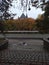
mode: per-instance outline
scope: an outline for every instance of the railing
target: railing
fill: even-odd
[[[12,33],[10,34],[15,33],[13,34],[17,33],[21,33],[19,34],[25,33],[29,34],[36,33],[38,34],[40,32],[36,30],[34,31],[3,31],[6,33]],[[0,32],[1,34],[1,30]]]

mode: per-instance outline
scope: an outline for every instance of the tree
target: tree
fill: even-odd
[[[0,19],[4,20],[3,19],[5,20],[9,18],[11,14],[9,14],[8,9],[11,5],[12,6],[11,2],[13,1],[11,0],[2,0],[1,4],[0,5],[0,12],[1,16],[0,14]]]
[[[39,27],[40,32],[49,33],[49,1],[47,1],[45,8],[45,13],[40,16],[43,16],[43,19],[39,20],[41,19],[38,19],[36,20],[37,24],[38,29]]]
[[[10,18],[11,16],[11,14],[9,14],[8,9],[11,5],[12,6],[11,4],[12,0],[1,0],[0,3],[0,29],[3,34],[4,27],[5,27],[4,25],[4,21]]]
[[[49,1],[48,1],[46,6],[45,9],[45,13],[43,14],[44,16],[43,25],[43,30],[44,28],[45,32],[49,32]]]

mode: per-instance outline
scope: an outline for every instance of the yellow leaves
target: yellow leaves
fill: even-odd
[[[21,18],[14,20],[7,20],[6,23],[7,29],[12,30],[33,30],[35,26],[35,20],[31,18],[19,19]]]

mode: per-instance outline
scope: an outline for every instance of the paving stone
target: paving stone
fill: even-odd
[[[8,49],[0,51],[0,65],[32,65],[30,64],[37,65],[49,65],[49,52],[42,50],[39,51],[35,50],[26,50],[28,49],[23,50],[22,48],[22,50],[18,49],[20,50],[14,49],[12,49],[8,48]],[[10,43],[13,44],[15,43]],[[37,47],[38,47],[38,46],[37,45]]]

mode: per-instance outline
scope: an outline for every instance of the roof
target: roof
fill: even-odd
[[[26,17],[23,12],[21,16],[19,17],[21,18],[28,18],[27,14]]]

